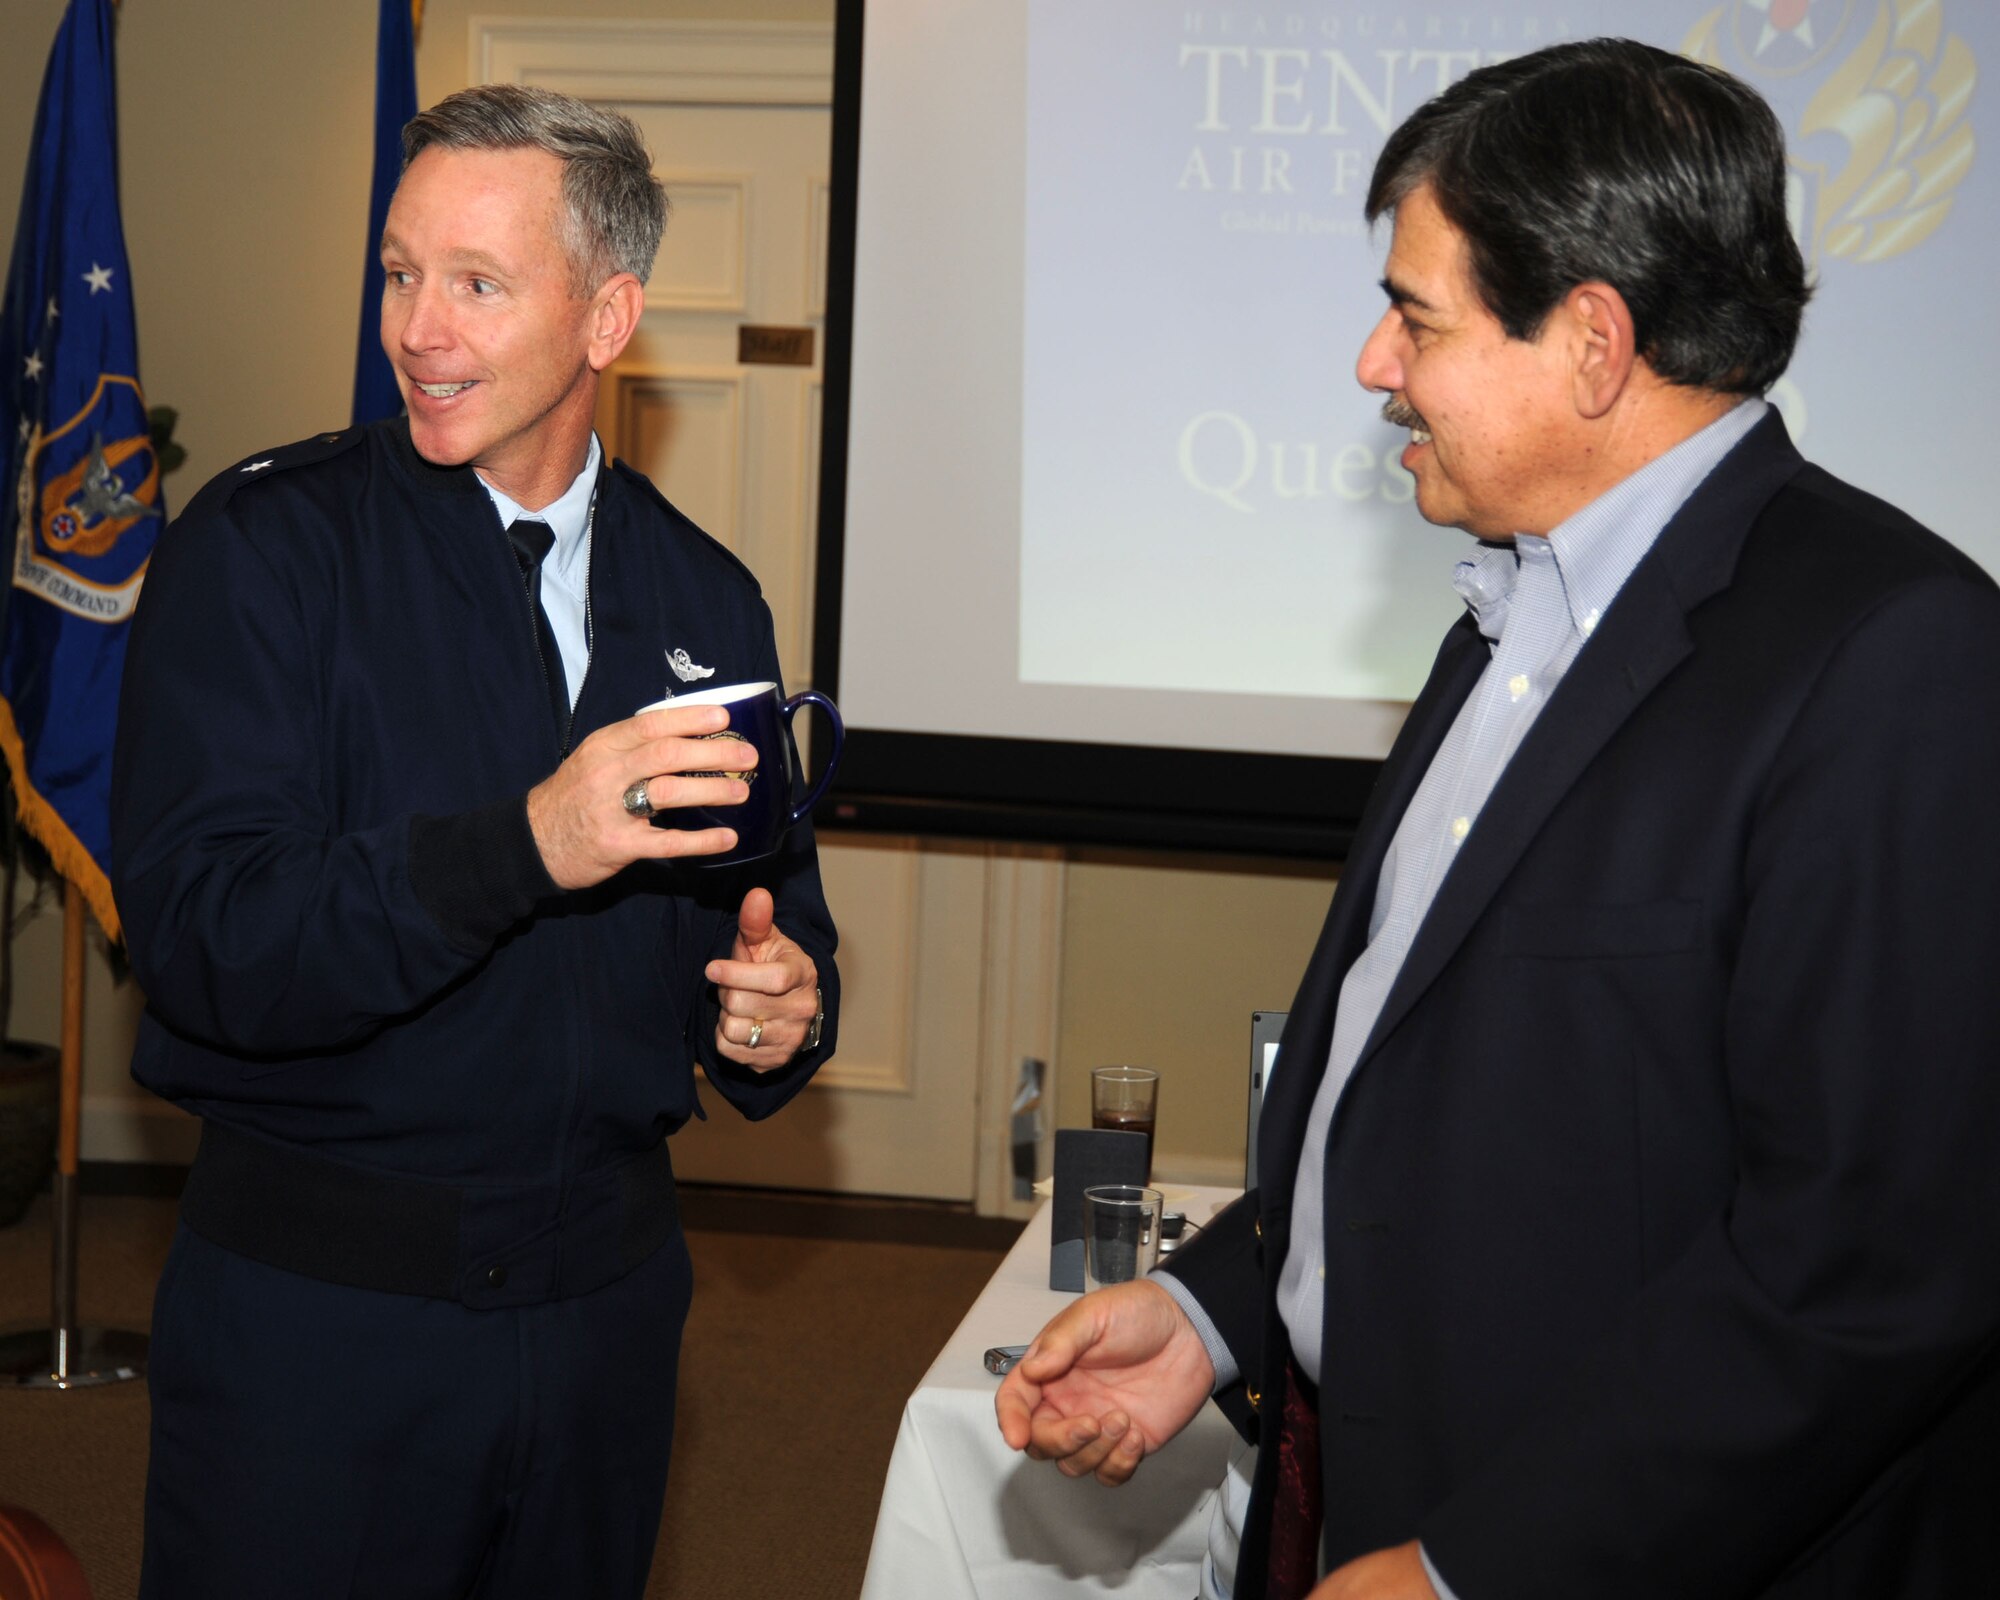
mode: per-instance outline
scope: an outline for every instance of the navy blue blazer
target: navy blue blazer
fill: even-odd
[[[1455,625],[1383,771],[1290,1016],[1259,1136],[1260,1188],[1173,1257],[1245,1372],[1242,1392],[1221,1396],[1255,1438],[1274,1439],[1286,1340],[1273,1300],[1299,1161],[1325,1161],[1326,1306],[1320,1408],[1329,1561],[1418,1538],[1461,1599],[1950,1595],[2000,1575],[2000,1159],[2000,831],[2000,592],[1971,562],[1901,514],[1804,463],[1773,414],[1699,488],[1632,575],[1504,773],[1443,884],[1342,1097],[1327,1151],[1302,1150],[1307,1111],[1324,1070],[1340,983],[1360,949],[1390,836],[1489,653],[1469,618]],[[1262,1453],[1237,1594],[1261,1595],[1276,1451]]]

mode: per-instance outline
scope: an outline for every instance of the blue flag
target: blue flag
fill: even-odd
[[[79,886],[102,926],[115,939],[120,931],[109,883],[108,769],[129,623],[165,511],[138,370],[134,307],[118,201],[111,0],[71,0],[55,39],[41,93],[0,323],[0,395],[9,407],[0,429],[0,501],[14,545],[10,583],[0,593],[0,735],[22,823],[48,850],[59,872]]]
[[[401,168],[401,129],[417,112],[411,0],[379,0],[373,175],[355,375],[352,421],[357,425],[401,414],[403,403],[393,370],[380,346],[379,329],[384,276],[379,257],[380,242]]]

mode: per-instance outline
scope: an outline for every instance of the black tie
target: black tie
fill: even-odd
[[[559,745],[566,741],[570,716],[570,705],[561,655],[540,596],[541,564],[554,544],[553,530],[542,520],[522,517],[510,524],[507,533],[523,576],[534,617],[536,634],[550,709],[555,721]]]

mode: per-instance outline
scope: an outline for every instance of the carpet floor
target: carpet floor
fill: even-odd
[[[682,1353],[674,1460],[647,1598],[850,1600],[858,1593],[902,1403],[1005,1253],[1005,1226],[889,1205],[875,1208],[836,1202],[842,1237],[825,1237],[827,1208],[809,1201],[758,1197],[732,1210],[727,1195],[688,1196],[684,1206],[697,1286]],[[0,1389],[0,1501],[29,1509],[52,1526],[80,1557],[95,1600],[130,1600],[137,1588],[149,1410],[141,1382],[66,1392]],[[174,1226],[174,1200],[87,1193],[81,1204],[79,1296],[84,1324],[143,1330]],[[19,1223],[0,1231],[0,1332],[48,1326],[50,1206],[45,1194]],[[966,1238],[968,1243],[902,1242],[913,1238]]]

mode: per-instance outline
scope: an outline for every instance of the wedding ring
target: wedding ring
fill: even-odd
[[[747,1047],[753,1050],[759,1048],[765,1025],[764,1019],[760,1017],[752,1020],[751,1027],[747,1042]]]
[[[649,818],[655,815],[656,809],[651,801],[648,790],[648,780],[641,779],[626,789],[621,796],[624,809],[632,816],[638,818]]]

